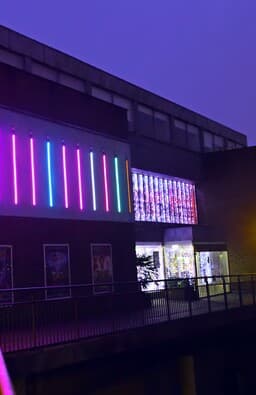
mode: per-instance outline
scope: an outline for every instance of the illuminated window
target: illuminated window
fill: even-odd
[[[166,176],[135,169],[132,169],[132,174],[134,202],[135,221],[147,221],[171,223],[186,224],[193,224],[197,223],[196,203],[195,188],[194,184],[189,181],[176,179]]]

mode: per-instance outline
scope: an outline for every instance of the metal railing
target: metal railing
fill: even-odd
[[[78,340],[116,333],[122,331],[205,314],[211,314],[215,312],[256,305],[256,274],[206,277],[183,279],[179,278],[149,282],[144,285],[144,290],[141,283],[135,282],[94,284],[82,284],[54,287],[39,287],[21,288],[0,290],[0,346],[4,352],[11,352]]]

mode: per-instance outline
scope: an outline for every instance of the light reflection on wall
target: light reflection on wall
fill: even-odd
[[[195,186],[192,182],[184,180],[175,179],[167,176],[148,172],[136,169],[132,169],[133,192],[134,202],[135,221],[141,221],[158,222],[184,224],[197,224],[197,216]]]

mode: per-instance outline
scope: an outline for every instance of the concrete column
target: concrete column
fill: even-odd
[[[179,374],[180,380],[181,394],[184,395],[196,395],[195,371],[194,364],[194,359],[192,355],[187,355],[179,357],[179,363],[178,361],[179,367]]]

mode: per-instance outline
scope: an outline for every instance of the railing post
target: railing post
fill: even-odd
[[[76,296],[74,298],[73,296],[74,312],[75,323],[77,338],[80,339],[80,329],[78,313],[78,300]]]
[[[36,347],[37,343],[36,345],[37,341],[36,343],[37,338],[36,333],[36,316],[35,305],[34,294],[32,297],[32,332],[33,346]]]
[[[224,275],[222,278],[223,285],[224,297],[224,299],[225,309],[228,310],[228,302],[227,298],[226,285],[226,281]]]
[[[168,320],[169,322],[171,318],[170,313],[169,297],[169,293],[167,279],[164,280],[165,284],[165,293],[166,297],[167,313]]]
[[[207,298],[208,308],[208,312],[211,313],[211,304],[210,295],[209,288],[208,279],[209,278],[205,277],[206,288]]]
[[[192,317],[192,306],[191,295],[192,297],[191,293],[191,289],[192,287],[190,288],[189,280],[187,280],[186,285],[187,289],[188,303],[189,312],[189,316]]]
[[[240,275],[238,275],[238,289],[239,297],[240,307],[242,307],[243,303],[242,298],[241,283],[240,279]]]
[[[255,305],[256,303],[255,290],[255,286],[254,275],[251,275],[251,285],[252,289],[253,305]]]

